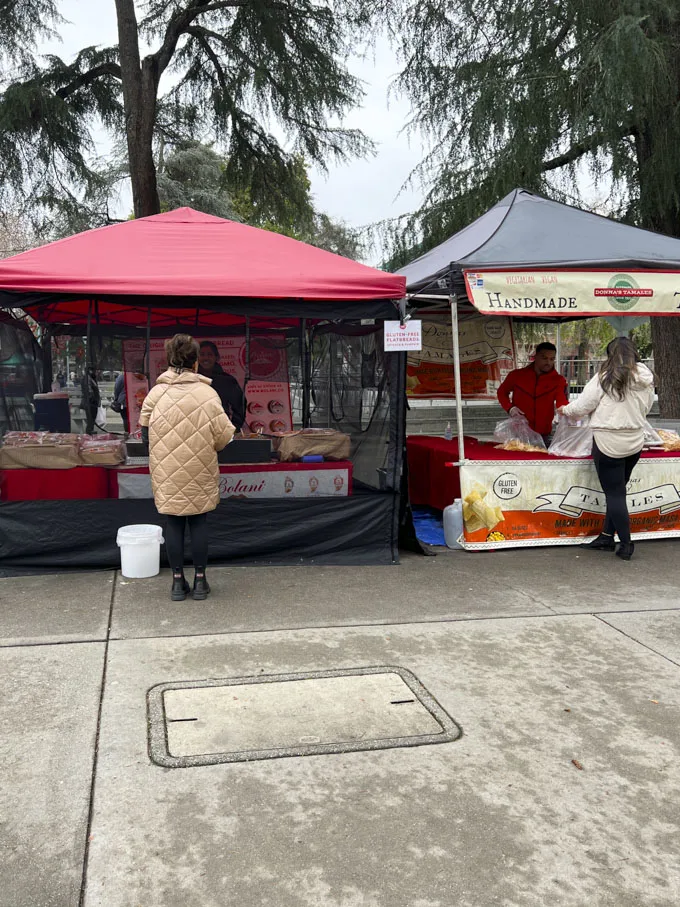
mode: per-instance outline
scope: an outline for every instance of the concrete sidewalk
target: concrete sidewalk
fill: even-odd
[[[217,568],[209,572],[213,593],[206,603],[168,601],[169,576],[133,582],[107,572],[0,580],[0,760],[0,905],[6,907],[434,907],[644,905],[663,907],[680,903],[680,570],[677,542],[641,543],[629,565],[608,554],[565,548],[474,554],[445,551],[434,559],[405,554],[400,568]],[[410,671],[464,733],[454,742],[343,752],[339,736],[333,753],[168,769],[151,761],[149,691],[180,682],[210,690],[215,680],[381,667]],[[289,684],[270,685],[270,717],[251,721],[251,733],[275,746],[305,723],[300,745],[322,741],[336,717],[358,743],[392,735],[377,725],[396,720],[409,736],[406,708],[420,708],[413,698],[395,699],[385,715],[340,682],[320,713],[311,699],[292,708]],[[247,709],[240,688],[228,696],[231,718],[199,752],[220,752],[243,738]],[[165,726],[169,749],[211,723],[188,714]]]

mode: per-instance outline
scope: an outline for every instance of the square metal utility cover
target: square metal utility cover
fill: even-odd
[[[160,684],[148,691],[150,754],[153,762],[165,767],[183,767],[274,758],[434,744],[455,741],[463,732],[410,671],[399,667],[381,666],[362,668]]]

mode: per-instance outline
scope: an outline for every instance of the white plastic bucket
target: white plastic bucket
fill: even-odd
[[[121,550],[121,571],[123,576],[127,578],[145,578],[155,576],[160,572],[160,544],[164,541],[161,527],[153,524],[135,524],[121,527],[118,531],[117,538],[117,544]]]

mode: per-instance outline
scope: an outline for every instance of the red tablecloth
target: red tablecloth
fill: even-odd
[[[458,454],[458,444],[456,439],[451,441],[435,436],[413,435],[407,437],[407,451],[410,501],[413,506],[429,506],[442,510],[460,496],[460,481],[457,469],[446,467],[446,463],[457,460]]]
[[[0,501],[11,501],[85,499],[100,499],[109,497],[109,480],[107,467],[83,466],[62,470],[20,469],[0,470]]]
[[[412,435],[407,437],[407,452],[409,476],[409,491],[411,503],[416,506],[427,506],[442,510],[460,496],[460,483],[458,469],[446,465],[458,459],[458,439],[449,441],[439,436]],[[557,460],[562,459],[546,454],[498,450],[494,443],[480,442],[465,435],[465,460],[509,460]],[[678,457],[678,452],[654,451],[644,451],[643,458],[666,457]]]

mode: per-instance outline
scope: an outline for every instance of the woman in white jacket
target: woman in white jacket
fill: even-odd
[[[654,375],[640,360],[634,345],[628,338],[618,337],[607,346],[607,359],[596,376],[588,383],[577,400],[559,409],[560,414],[572,418],[579,418],[589,415],[594,437],[593,458],[600,483],[605,494],[607,508],[603,532],[587,546],[595,549],[615,551],[614,534],[618,533],[620,544],[616,555],[629,561],[635,548],[631,541],[630,522],[626,500],[626,488],[633,470],[639,459],[644,443],[644,432],[647,416],[653,405],[654,393]]]

